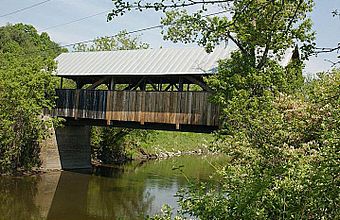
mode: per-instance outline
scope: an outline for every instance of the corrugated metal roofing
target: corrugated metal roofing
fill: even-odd
[[[84,76],[107,75],[171,75],[194,74],[210,74],[215,72],[218,60],[230,57],[230,50],[223,48],[217,48],[211,53],[207,54],[203,48],[164,48],[162,49],[153,49],[131,50],[112,51],[90,52],[80,52],[64,53],[57,57],[56,60],[58,64],[56,74],[60,76]]]

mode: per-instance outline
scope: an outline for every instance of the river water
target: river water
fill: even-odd
[[[74,220],[103,219],[142,219],[147,215],[152,215],[159,212],[163,204],[168,204],[176,210],[177,208],[175,195],[178,190],[188,184],[188,179],[198,181],[210,181],[209,177],[215,172],[211,164],[219,164],[223,161],[223,157],[217,156],[182,156],[163,160],[157,160],[145,162],[133,162],[122,166],[108,167],[98,167],[91,170],[80,170],[46,173],[35,176],[15,177],[0,177],[0,218],[5,220],[14,219],[48,219],[65,220],[70,219]]]

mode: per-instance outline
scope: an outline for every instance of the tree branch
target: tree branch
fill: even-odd
[[[290,19],[286,29],[285,31],[285,35],[287,34],[291,27],[295,18],[296,17],[299,10],[299,9],[304,1],[305,0],[300,0],[299,3],[296,8],[293,15]]]
[[[248,55],[249,55],[248,51],[244,48],[240,42],[232,36],[230,32],[228,32],[226,33],[228,38],[234,42],[241,51],[243,54]]]
[[[272,36],[273,31],[271,28],[269,36],[266,43],[265,50],[261,58],[261,59],[256,68],[259,69],[260,69],[265,65],[269,51],[270,45],[272,39],[271,35]],[[281,6],[279,10],[278,10],[273,14],[271,18],[270,23],[273,23],[275,19],[275,18],[282,10],[285,4],[284,0],[281,1]]]
[[[340,42],[337,47],[324,47],[318,48],[320,47],[315,48],[315,54],[324,53],[330,53],[335,51],[339,52],[340,50]]]
[[[164,1],[152,3],[148,2],[141,4],[141,0],[137,2],[131,3],[121,0],[113,0],[115,8],[108,15],[108,20],[112,20],[112,18],[117,16],[122,15],[128,10],[129,11],[132,9],[138,10],[140,11],[148,9],[153,9],[157,11],[161,11],[165,12],[168,9],[173,9],[187,7],[196,5],[200,5],[204,8],[205,5],[221,4],[224,3],[233,2],[236,0],[214,0],[208,1],[202,0],[198,1],[190,0],[180,2],[180,1],[176,2],[173,0],[171,4],[164,4]]]
[[[340,64],[340,60],[335,62],[336,61],[328,60],[330,59],[325,59],[323,60],[329,62],[333,65],[330,66],[333,67],[339,64]]]

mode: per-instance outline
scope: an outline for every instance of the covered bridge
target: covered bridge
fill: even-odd
[[[61,89],[57,89],[57,107],[52,111],[52,115],[66,118],[68,123],[91,125],[107,125],[119,127],[126,127],[152,129],[209,132],[219,127],[219,108],[208,101],[211,91],[204,82],[203,78],[216,72],[219,59],[227,58],[230,53],[226,48],[216,48],[210,55],[202,48],[172,48],[170,49],[151,49],[93,52],[84,52],[62,53],[56,60],[58,64],[56,75],[62,78],[70,79],[76,82],[76,89],[63,89],[61,79]]]

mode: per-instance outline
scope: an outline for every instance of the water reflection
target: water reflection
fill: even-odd
[[[13,178],[9,177],[0,177],[0,219],[14,219],[18,220],[35,219],[46,219],[53,199],[60,176],[60,172],[58,173],[51,173],[48,175],[44,175],[25,177],[17,177]]]
[[[163,203],[169,204],[176,208],[176,199],[174,196],[178,189],[186,185],[187,181],[183,173],[190,179],[197,179],[198,181],[207,180],[209,175],[214,171],[209,164],[213,159],[214,162],[223,160],[223,158],[200,158],[192,157],[183,157],[160,161],[152,161],[145,163],[132,163],[127,165],[108,168],[102,167],[91,170],[87,170],[68,172],[70,171],[48,173],[37,176],[16,178],[0,177],[0,219],[102,219],[142,219],[147,214],[153,214],[159,211]],[[183,165],[182,171],[172,169]]]

